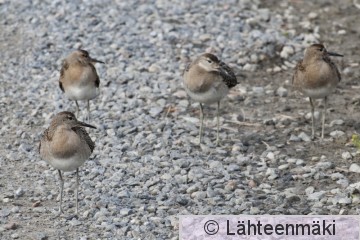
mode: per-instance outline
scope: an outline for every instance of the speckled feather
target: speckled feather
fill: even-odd
[[[91,153],[92,153],[95,147],[95,144],[90,137],[84,128],[80,127],[73,127],[72,129],[78,136],[79,134],[80,139],[85,141],[89,147],[91,151]]]

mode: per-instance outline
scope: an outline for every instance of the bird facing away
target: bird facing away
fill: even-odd
[[[72,171],[76,170],[76,215],[78,212],[78,197],[79,175],[79,168],[90,156],[94,149],[95,145],[83,127],[95,128],[94,126],[78,121],[73,113],[64,111],[57,114],[52,120],[49,128],[45,130],[40,141],[39,150],[41,158],[48,162],[53,167],[58,170],[61,183],[60,186],[60,198],[59,213],[63,213],[62,206],[63,189],[64,183],[62,176],[61,171]]]
[[[234,87],[237,83],[237,79],[231,68],[223,62],[218,59],[215,55],[208,53],[204,53],[197,58],[190,64],[186,68],[184,74],[184,86],[187,93],[193,100],[200,103],[201,119],[199,137],[199,143],[201,143],[203,127],[203,121],[204,117],[203,110],[203,104],[208,104],[217,103],[217,134],[216,145],[219,145],[219,114],[220,100],[226,96],[230,88]]]
[[[322,44],[313,44],[306,49],[304,57],[296,66],[292,82],[294,87],[306,96],[309,97],[311,107],[312,129],[312,140],[315,136],[314,123],[314,99],[323,98],[324,100],[324,107],[322,117],[322,129],[321,138],[324,139],[324,133],[325,117],[327,106],[327,98],[341,80],[341,76],[338,69],[329,57],[332,56],[343,57],[343,55],[332,52],[328,52]]]
[[[79,107],[78,100],[87,100],[88,120],[90,120],[90,109],[89,100],[93,99],[99,95],[99,89],[100,81],[94,63],[105,63],[90,57],[88,52],[84,50],[76,50],[69,55],[63,60],[62,67],[60,73],[59,86],[60,88],[70,100],[74,100],[76,104],[77,108],[77,117],[79,113]]]

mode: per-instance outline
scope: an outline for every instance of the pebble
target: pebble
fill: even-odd
[[[348,160],[352,159],[352,157],[351,153],[347,152],[343,152],[342,155],[341,155],[344,160]]]
[[[15,196],[18,197],[22,197],[24,194],[25,192],[21,187],[19,188],[15,191]]]
[[[349,168],[350,173],[351,172],[360,173],[360,166],[358,164],[354,163],[352,163]]]
[[[314,201],[318,201],[323,197],[325,196],[326,192],[327,191],[320,191],[318,192],[314,192],[308,195],[308,199]]]
[[[318,111],[314,111],[314,118],[315,120],[319,120],[320,118],[320,112]],[[312,112],[308,112],[305,116],[305,120],[306,119],[311,121],[311,116],[312,118],[311,113]]]
[[[74,218],[70,221],[69,220],[69,224],[72,226],[78,226],[82,224],[82,222]]]
[[[311,141],[311,137],[306,134],[305,132],[301,132],[298,136],[298,138],[305,142],[310,142]]]
[[[337,120],[333,120],[330,122],[330,126],[332,127],[337,125],[341,126],[339,125],[344,125],[344,121],[341,119],[335,119]]]
[[[335,130],[336,131],[332,131],[330,134],[330,136],[332,136],[334,138],[338,138],[342,137],[345,133],[343,131]]]
[[[285,46],[282,49],[281,53],[280,51],[280,57],[285,59],[289,58],[290,55],[294,54],[294,50],[293,47],[289,46]]]
[[[287,97],[288,93],[287,89],[283,88],[284,87],[279,87],[276,91],[276,95],[282,97]]]

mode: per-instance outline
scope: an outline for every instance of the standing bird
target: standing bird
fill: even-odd
[[[93,99],[99,95],[99,88],[100,80],[94,65],[96,63],[105,63],[90,57],[88,52],[84,50],[76,50],[69,55],[64,59],[60,73],[59,86],[60,88],[70,100],[75,100],[77,108],[77,117],[79,113],[79,107],[78,100],[87,100],[88,120],[90,120],[90,109],[89,100]]]
[[[203,121],[204,117],[203,110],[203,104],[208,104],[217,103],[217,134],[216,145],[219,145],[219,114],[220,100],[226,96],[230,88],[234,87],[237,83],[236,77],[230,67],[218,59],[215,55],[209,53],[205,53],[201,55],[194,61],[186,67],[184,74],[184,87],[190,98],[200,103],[201,119],[199,138],[199,143],[201,143],[203,127]]]
[[[76,215],[78,212],[78,197],[79,175],[79,168],[90,156],[94,149],[95,145],[83,127],[95,128],[94,126],[78,121],[73,113],[64,111],[57,114],[52,120],[49,128],[45,130],[40,142],[39,149],[40,156],[58,171],[61,183],[60,188],[60,199],[59,212],[63,214],[62,205],[63,190],[64,182],[62,176],[61,171],[72,171],[76,170]]]
[[[314,99],[323,98],[324,100],[324,107],[322,117],[322,131],[321,138],[324,139],[324,132],[325,118],[327,107],[327,97],[335,88],[342,78],[337,67],[330,58],[330,56],[334,56],[343,57],[343,55],[336,53],[328,52],[322,44],[313,44],[306,49],[304,58],[300,61],[298,63],[296,67],[292,82],[294,87],[308,97],[310,102],[311,107],[312,129],[312,140],[315,136],[314,123]]]

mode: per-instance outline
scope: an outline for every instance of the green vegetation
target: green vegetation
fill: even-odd
[[[360,139],[359,135],[353,134],[352,137],[352,142],[360,151]]]

